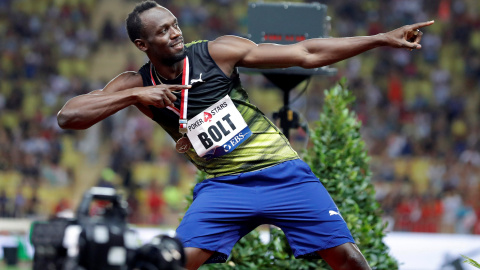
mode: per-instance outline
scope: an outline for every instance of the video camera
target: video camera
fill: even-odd
[[[33,262],[33,270],[177,270],[184,269],[185,257],[183,246],[179,240],[165,235],[160,235],[153,238],[150,243],[142,245],[136,231],[128,227],[126,220],[128,205],[113,188],[94,187],[85,192],[76,213],[76,218],[54,218],[44,222],[34,222],[31,229],[30,240],[35,250]],[[90,209],[93,201],[97,201],[102,205],[100,213],[96,215],[90,215]]]

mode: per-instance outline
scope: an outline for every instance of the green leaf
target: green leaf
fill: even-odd
[[[460,255],[464,258],[465,258],[464,264],[465,263],[467,263],[475,267],[480,269],[480,264],[474,260],[464,255]]]

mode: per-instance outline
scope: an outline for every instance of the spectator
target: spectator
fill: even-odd
[[[40,202],[38,195],[38,189],[33,189],[32,195],[31,196],[26,203],[25,208],[25,212],[28,218],[29,217],[35,217],[38,213],[38,209]]]
[[[156,180],[151,180],[150,183],[148,193],[148,197],[149,219],[148,219],[150,224],[160,224],[164,221],[165,207],[164,209],[165,203],[162,197],[162,190],[158,184]]]
[[[3,218],[11,216],[9,214],[8,203],[9,205],[9,199],[7,196],[5,189],[1,189],[3,190],[0,190],[0,217],[4,217]]]
[[[65,197],[61,197],[63,198],[60,198],[54,207],[53,212],[53,216],[58,216],[67,211],[71,210],[71,206],[69,201]]]
[[[26,202],[25,198],[23,194],[23,187],[21,186],[17,188],[17,191],[14,200],[13,217],[18,218],[23,218],[25,213],[25,206]]]

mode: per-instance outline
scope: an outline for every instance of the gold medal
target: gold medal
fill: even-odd
[[[188,138],[186,137],[181,137],[176,143],[176,148],[177,152],[182,153],[184,153],[188,151],[188,150],[191,146],[191,144]]]

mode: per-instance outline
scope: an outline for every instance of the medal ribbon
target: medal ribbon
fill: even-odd
[[[181,94],[180,110],[179,121],[179,132],[184,136],[187,132],[187,118],[188,96],[188,89],[182,89]],[[189,81],[189,64],[188,57],[185,57],[183,67],[182,83],[183,85],[187,85]]]
[[[179,115],[179,132],[184,136],[187,132],[187,118],[188,96],[188,89],[182,89],[181,93],[180,110],[175,107],[171,105],[166,108],[170,110]],[[185,57],[184,61],[183,66],[182,85],[187,85],[189,81],[189,64],[188,57]],[[154,79],[152,69],[153,65],[154,64],[150,63],[150,72],[151,80],[153,85],[157,85]]]

